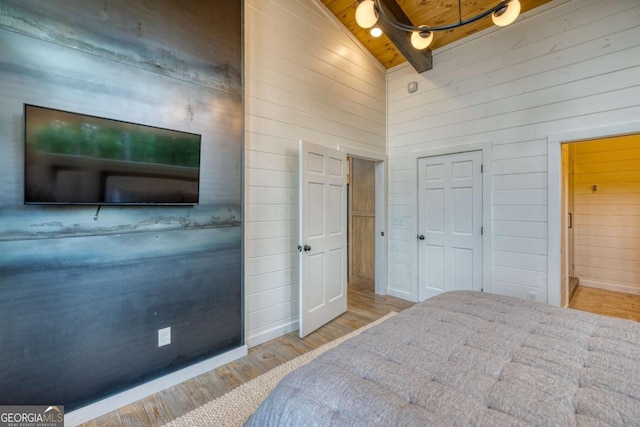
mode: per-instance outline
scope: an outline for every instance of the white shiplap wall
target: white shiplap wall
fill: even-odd
[[[248,345],[252,346],[297,329],[298,313],[298,143],[300,139],[349,152],[353,151],[377,158],[386,156],[386,72],[337,22],[318,0],[245,0],[245,293],[245,338]]]
[[[550,135],[587,128],[635,121],[640,114],[640,1],[557,0],[520,17],[515,24],[502,29],[493,28],[466,40],[434,52],[434,69],[419,76],[410,66],[399,66],[388,74],[388,134],[390,175],[389,238],[389,294],[417,299],[417,271],[416,166],[417,158],[428,154],[430,149],[458,151],[457,146],[490,142],[490,173],[483,178],[491,181],[490,194],[491,218],[484,217],[485,239],[490,239],[491,270],[489,283],[485,280],[485,291],[526,298],[528,291],[536,293],[536,300],[548,301],[547,219],[547,139]],[[414,94],[407,94],[406,83],[416,80],[420,89]]]

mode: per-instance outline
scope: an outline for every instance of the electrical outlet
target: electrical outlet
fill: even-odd
[[[158,332],[158,347],[163,347],[161,346],[169,345],[171,342],[171,327],[165,327],[167,328],[159,329]]]
[[[537,294],[536,292],[528,291],[527,294],[527,300],[531,301],[535,301],[536,299]]]

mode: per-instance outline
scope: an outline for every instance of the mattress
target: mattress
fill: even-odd
[[[415,305],[329,351],[284,378],[247,422],[247,426],[371,426],[484,425],[488,426],[551,425],[640,425],[640,323],[618,319],[501,296],[469,291],[457,291],[442,294]]]

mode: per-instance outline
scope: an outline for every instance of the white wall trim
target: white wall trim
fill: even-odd
[[[64,420],[66,426],[75,426],[86,422],[127,405],[193,378],[247,355],[247,346],[243,345],[229,351],[206,360],[184,368],[143,384],[114,395],[65,414]]]
[[[387,291],[388,295],[398,298],[413,302],[418,302],[417,297],[412,294],[408,292],[404,292],[401,290],[387,287]],[[415,287],[417,288],[417,283]]]
[[[492,151],[493,141],[485,141],[482,145],[483,165],[484,169],[483,174],[483,257],[483,291],[489,293],[493,293],[492,278],[492,253],[493,249],[492,242],[493,241],[492,226],[493,221],[492,212],[493,201],[492,197],[493,193],[492,176]]]
[[[380,161],[375,163],[375,231],[375,259],[374,263],[375,273],[375,293],[379,295],[386,295],[388,287],[387,278],[388,234],[386,226],[387,222],[387,213],[388,193],[386,184],[387,180],[387,162]]]
[[[299,319],[295,318],[294,320],[277,326],[260,333],[252,335],[246,339],[246,345],[251,348],[271,340],[292,332],[298,330],[299,326]]]
[[[483,216],[483,257],[482,261],[483,275],[482,281],[484,292],[492,293],[492,207],[493,203],[492,198],[492,140],[485,140],[485,141],[442,147],[414,150],[416,162],[421,158],[475,151],[481,151],[484,170],[482,178]],[[414,278],[413,290],[417,301],[418,297],[418,251],[415,252],[416,261],[414,264],[412,274]],[[419,234],[418,225],[418,205],[417,200],[419,183],[417,173],[415,177],[416,193],[416,216],[414,220],[415,235]],[[415,169],[417,172],[417,163]]]
[[[336,144],[336,151],[343,152],[350,156],[357,157],[365,160],[376,161],[386,161],[387,157],[386,153],[380,153],[364,149],[361,149],[344,144]]]
[[[561,190],[560,186],[561,180],[561,144],[566,143],[598,139],[608,137],[621,136],[629,134],[640,133],[640,121],[639,121],[575,130],[548,135],[548,226],[548,267],[547,302],[551,305],[560,306],[561,296],[561,260],[560,256],[561,248]]]

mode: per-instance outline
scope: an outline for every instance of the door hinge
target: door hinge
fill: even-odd
[[[483,235],[483,227],[481,227],[481,235]]]
[[[481,173],[483,173],[483,168],[484,170],[483,165],[484,164],[479,165],[481,166]]]

